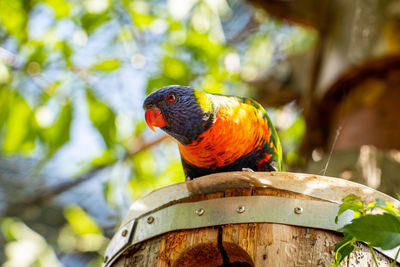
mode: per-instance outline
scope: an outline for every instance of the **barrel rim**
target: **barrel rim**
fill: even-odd
[[[380,198],[387,202],[392,203],[396,208],[400,208],[400,201],[386,194],[361,184],[350,181],[344,179],[305,173],[279,172],[225,172],[207,175],[196,179],[167,186],[153,191],[142,198],[137,200],[131,205],[127,215],[122,221],[121,226],[125,225],[130,221],[154,210],[160,207],[181,199],[197,195],[223,192],[228,189],[237,188],[250,188],[261,187],[278,189],[306,195],[312,197],[340,204],[345,196],[351,193],[356,195],[369,202],[375,201],[376,198]]]

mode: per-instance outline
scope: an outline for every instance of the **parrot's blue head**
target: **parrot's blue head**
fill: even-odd
[[[150,128],[154,131],[154,126],[159,127],[184,145],[190,144],[205,131],[211,127],[214,121],[215,114],[212,111],[212,103],[205,92],[185,86],[175,85],[171,85],[162,88],[149,95],[145,100],[143,106],[145,110],[145,116],[146,122]]]

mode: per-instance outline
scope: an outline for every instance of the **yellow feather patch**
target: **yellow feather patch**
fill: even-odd
[[[197,89],[194,89],[194,95],[203,112],[206,113],[212,112],[212,104],[207,94]]]

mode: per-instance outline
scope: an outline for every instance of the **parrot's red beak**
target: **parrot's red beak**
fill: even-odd
[[[152,131],[156,132],[154,128],[155,127],[164,127],[166,126],[166,122],[164,117],[161,112],[161,110],[157,108],[153,108],[145,111],[145,120],[147,124]]]

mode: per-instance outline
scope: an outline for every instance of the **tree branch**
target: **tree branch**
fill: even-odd
[[[78,177],[59,184],[55,186],[48,188],[43,189],[34,194],[29,196],[22,200],[15,203],[9,205],[5,211],[4,210],[3,216],[12,216],[33,205],[39,205],[48,201],[64,192],[65,192],[85,182],[90,180],[102,171],[111,166],[113,164],[104,165],[95,167],[90,170],[84,174]],[[167,135],[163,135],[158,138],[150,142],[140,144],[140,145],[130,150],[122,160],[132,157],[139,153],[156,145],[164,141],[172,138]]]
[[[139,144],[135,143],[135,141],[139,143],[138,138],[133,139],[134,146],[133,144],[131,147],[131,149],[128,149],[128,153],[127,153],[126,157],[131,157],[149,148],[167,140],[172,140],[172,137],[168,136],[170,135],[163,134],[163,135],[154,140],[150,142],[142,142]]]

